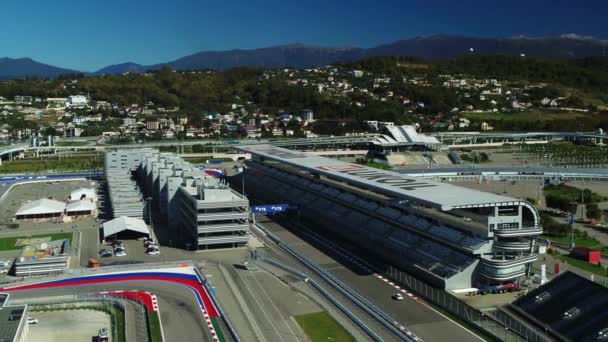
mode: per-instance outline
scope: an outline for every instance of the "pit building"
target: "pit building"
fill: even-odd
[[[252,154],[252,161],[247,163],[244,175],[247,193],[255,199],[268,204],[287,203],[298,209],[300,216],[367,250],[393,266],[416,275],[430,283],[445,289],[459,289],[482,285],[518,282],[529,273],[531,264],[538,258],[536,239],[542,232],[539,214],[531,204],[522,200],[407,176],[401,174],[267,145],[240,146],[242,151]]]

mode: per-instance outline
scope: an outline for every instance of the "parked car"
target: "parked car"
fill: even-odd
[[[7,274],[9,270],[9,268],[1,267],[0,268],[0,274]]]
[[[113,247],[120,246],[124,246],[123,242],[120,240],[114,240],[110,242]]]
[[[111,251],[107,249],[101,249],[99,253],[101,257],[111,257],[113,255]]]
[[[28,317],[27,319],[27,323],[30,324],[38,324],[39,322],[39,320],[31,317]]]
[[[395,300],[400,301],[404,299],[403,295],[400,293],[396,293],[391,297]]]
[[[147,251],[146,249],[146,254],[151,255],[159,255],[160,253],[159,249],[148,249]]]
[[[119,257],[126,256],[126,250],[122,247],[116,247],[114,250],[114,255]]]
[[[109,336],[108,329],[104,327],[99,330],[98,337],[107,337]]]
[[[109,342],[109,334],[108,329],[104,327],[100,329],[98,334],[97,341],[98,342]]]
[[[150,239],[144,241],[144,246],[147,247],[150,245],[156,245],[156,242],[154,240]]]

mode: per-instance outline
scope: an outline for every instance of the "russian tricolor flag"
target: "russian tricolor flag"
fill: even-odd
[[[220,178],[224,176],[224,174],[222,170],[218,169],[204,169],[203,171],[207,174],[211,176]]]

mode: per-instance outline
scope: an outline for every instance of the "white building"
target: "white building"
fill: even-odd
[[[40,199],[25,204],[20,207],[17,211],[15,215],[16,219],[46,219],[59,218],[63,215],[65,208],[65,203],[59,201],[48,199]]]
[[[96,204],[90,199],[81,199],[83,200],[78,200],[67,203],[65,207],[65,214],[70,217],[96,216]]]
[[[124,216],[122,216],[103,223],[103,229],[104,239],[107,239],[107,237],[117,237],[117,234],[132,234],[150,236],[150,232],[145,222],[141,219]]]
[[[80,188],[71,192],[70,196],[70,200],[73,201],[85,199],[89,199],[95,202],[97,201],[97,195],[95,189],[89,188]]]
[[[67,98],[66,102],[66,106],[69,107],[83,107],[88,105],[88,100],[86,96],[80,95],[72,95]]]

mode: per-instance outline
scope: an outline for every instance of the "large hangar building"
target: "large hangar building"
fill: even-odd
[[[240,146],[243,151],[253,154],[244,171],[248,195],[268,203],[286,202],[299,208],[301,216],[366,249],[396,267],[414,274],[437,286],[447,289],[462,289],[478,285],[517,282],[529,272],[531,264],[539,257],[536,239],[542,232],[539,214],[531,204],[522,200],[407,176],[397,173],[267,145]]]

